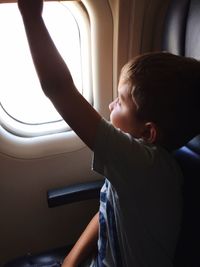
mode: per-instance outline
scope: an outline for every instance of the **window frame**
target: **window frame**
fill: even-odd
[[[109,115],[108,105],[112,100],[113,78],[112,72],[113,70],[113,25],[112,14],[108,0],[95,1],[91,0],[83,0],[82,2],[78,1],[73,1],[73,6],[83,12],[84,16],[87,21],[90,32],[91,54],[91,64],[88,65],[89,69],[83,71],[91,72],[91,77],[87,78],[84,82],[93,88],[93,101],[92,103],[94,108],[103,116],[108,119]],[[2,123],[0,121],[0,153],[4,154],[11,157],[27,159],[42,158],[75,151],[82,149],[86,146],[73,131],[50,134],[44,136],[30,137],[22,137],[14,135],[2,127]],[[107,63],[105,67],[105,59]],[[104,87],[104,91],[100,89]]]
[[[55,121],[51,121],[43,123],[27,123],[19,121],[17,118],[13,118],[6,110],[6,107],[0,106],[0,116],[1,124],[6,130],[14,135],[22,137],[32,137],[43,136],[71,130],[71,128],[61,119]],[[80,44],[81,60],[81,65],[86,67],[90,70],[86,72],[82,67],[82,77],[83,93],[84,97],[88,100],[88,102],[92,104],[92,97],[91,74],[90,76],[91,70],[89,66],[91,66],[90,59],[91,57],[89,53],[90,49],[89,32],[90,32],[88,19],[87,14],[83,14],[83,10],[79,7],[81,6],[68,3],[67,7],[69,11],[75,19],[78,25],[80,34],[80,38],[81,46]],[[81,34],[81,32],[87,32],[87,34]]]

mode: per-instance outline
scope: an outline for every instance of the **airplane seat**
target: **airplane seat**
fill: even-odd
[[[196,267],[200,266],[200,215],[199,217],[200,208],[200,135],[198,135],[185,146],[174,152],[174,154],[182,169],[184,176],[184,181],[183,194],[184,204],[182,228],[179,241],[176,252],[174,266],[177,267]],[[169,5],[167,14],[165,19],[162,42],[162,50],[170,52],[174,54],[200,59],[200,0],[172,0]],[[200,114],[196,114],[197,124]]]
[[[200,208],[200,136],[197,136],[186,145],[173,153],[179,163],[183,171],[185,180],[183,190],[184,202],[183,223],[179,241],[176,252],[174,266],[177,267],[200,267],[200,218],[199,214]],[[172,0],[169,7],[165,20],[163,32],[162,50],[163,50],[180,55],[193,57],[200,59],[200,0]],[[98,197],[99,192],[102,182],[101,183],[82,185],[77,187],[61,189],[60,191],[52,190],[48,191],[48,201],[49,207],[53,207],[69,203],[75,201],[81,201],[85,199]],[[29,255],[23,257],[9,262],[4,265],[4,267],[29,267],[38,266],[55,267],[60,265],[59,263],[63,258],[68,248],[62,248],[31,256]],[[197,124],[200,114],[196,114]]]

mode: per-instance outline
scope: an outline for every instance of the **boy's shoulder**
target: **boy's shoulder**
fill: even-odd
[[[118,164],[127,168],[134,169],[134,170],[152,167],[152,168],[156,168],[162,165],[162,166],[166,165],[165,167],[173,165],[176,166],[177,164],[172,154],[162,147],[157,145],[147,143],[142,139],[137,139],[129,134],[125,133],[119,129],[115,128],[108,120],[102,119],[100,123],[97,131],[97,135],[95,141],[94,151],[95,157],[99,158],[104,163],[114,164]]]

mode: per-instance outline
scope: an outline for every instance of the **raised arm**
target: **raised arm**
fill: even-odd
[[[63,118],[84,142],[93,150],[94,140],[98,125],[101,119],[101,117],[95,110],[83,97],[78,91],[75,86],[67,66],[60,55],[51,38],[42,18],[43,0],[18,0],[18,6],[21,12],[27,36],[32,57],[42,88],[46,96],[50,98],[56,108]]]

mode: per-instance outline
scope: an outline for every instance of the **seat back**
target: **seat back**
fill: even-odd
[[[192,140],[185,146],[177,150],[174,154],[182,169],[184,176],[184,185],[183,190],[184,202],[183,221],[181,233],[175,257],[175,266],[188,267],[200,267],[200,215],[199,217],[200,209],[200,135]],[[172,0],[169,6],[165,21],[163,35],[162,50],[170,52],[174,54],[200,59],[200,0]],[[200,114],[196,114],[196,121],[199,123]]]

